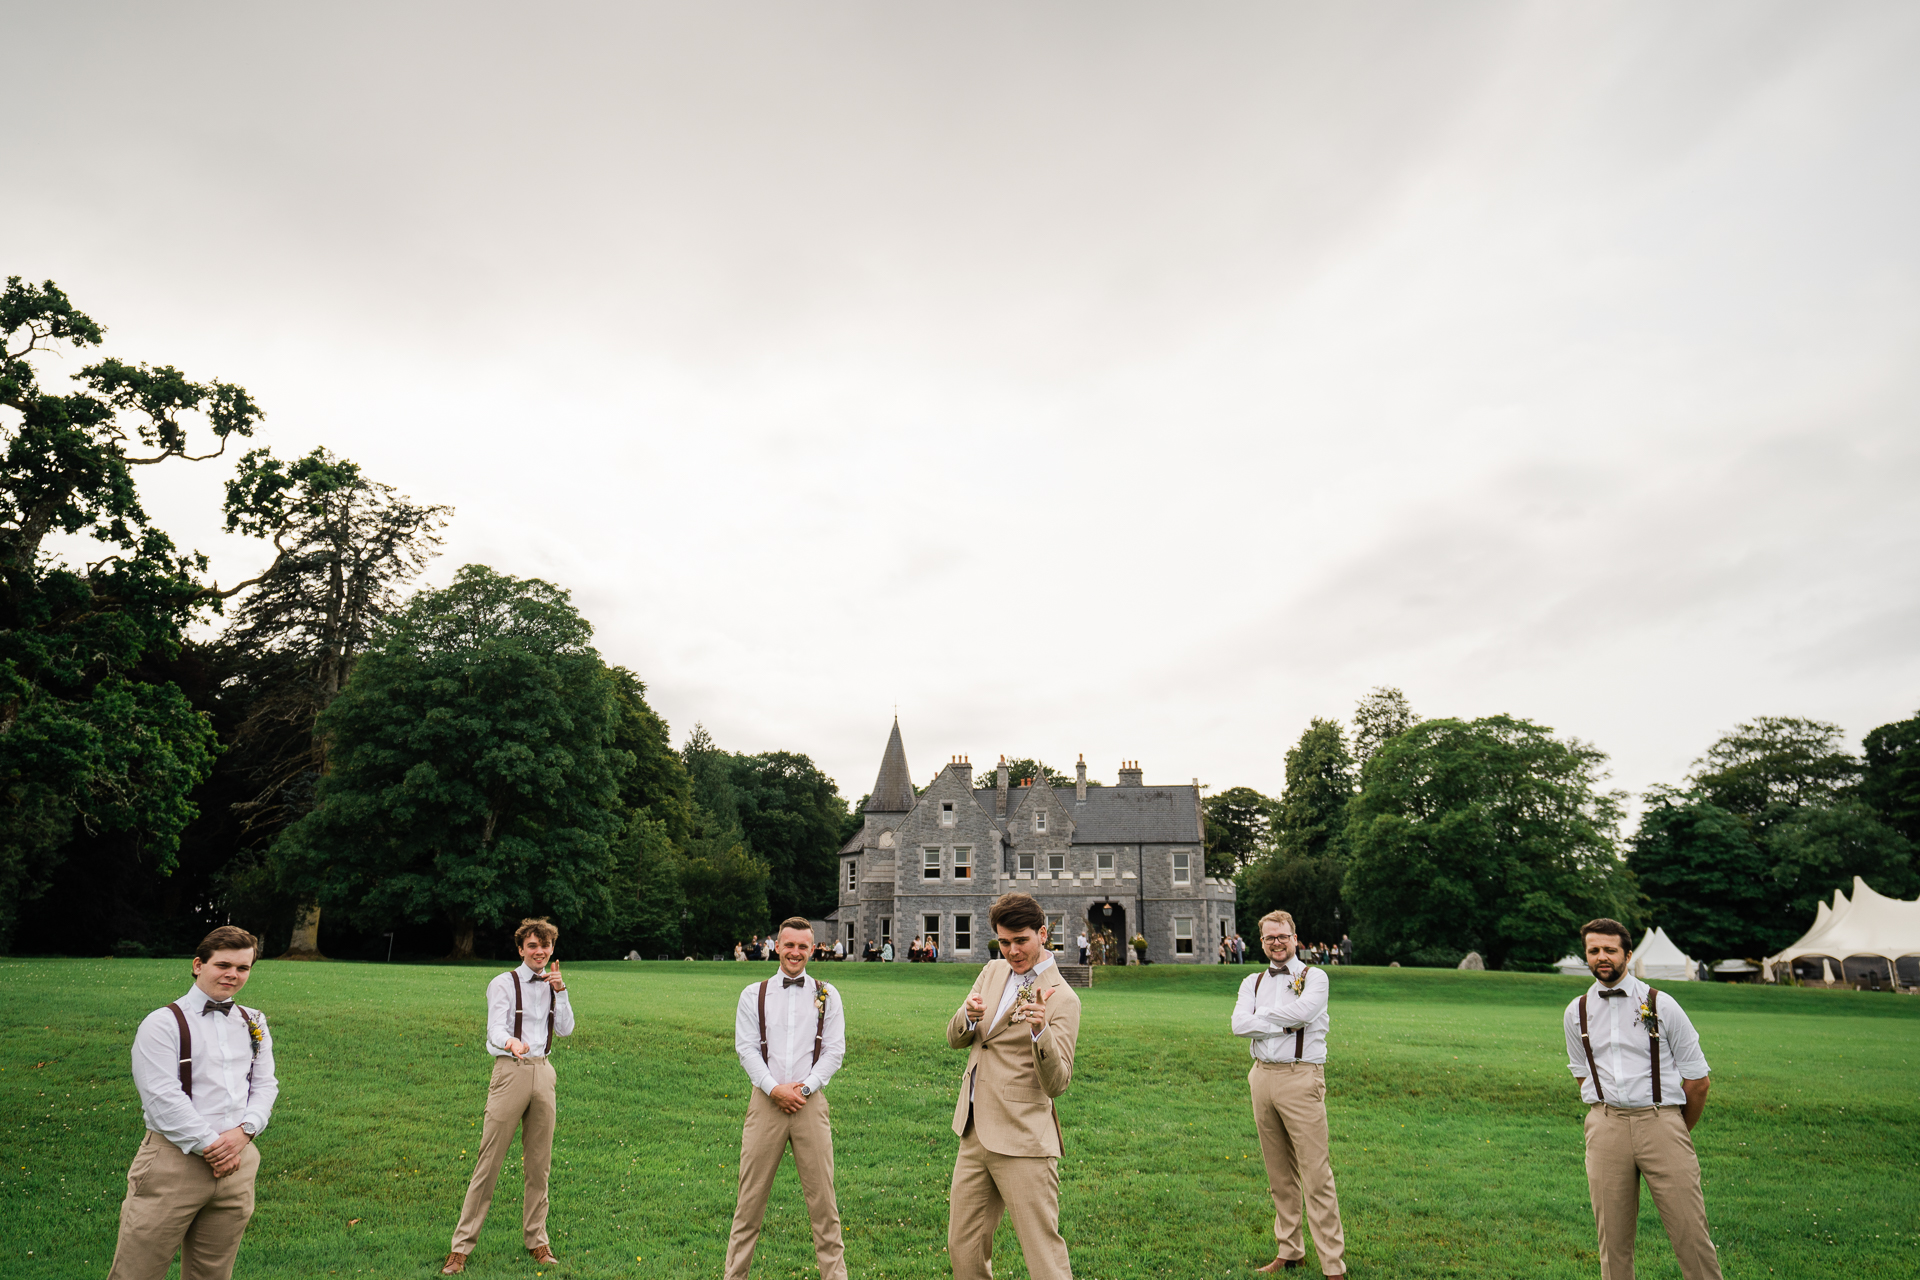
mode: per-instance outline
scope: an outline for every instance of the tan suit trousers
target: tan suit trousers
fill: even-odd
[[[471,1254],[491,1205],[497,1181],[517,1127],[521,1130],[524,1177],[523,1239],[529,1251],[550,1243],[546,1228],[549,1206],[549,1183],[556,1110],[555,1072],[548,1058],[496,1057],[488,1091],[479,1154],[451,1246],[452,1252]]]
[[[1278,1256],[1290,1259],[1305,1258],[1302,1230],[1303,1183],[1305,1212],[1323,1275],[1344,1275],[1344,1236],[1330,1158],[1323,1065],[1304,1062],[1255,1062],[1249,1076],[1253,1110],[1275,1209],[1274,1231]]]
[[[109,1280],[164,1280],[176,1251],[181,1256],[181,1280],[227,1280],[232,1274],[237,1253],[255,1206],[255,1180],[261,1157],[251,1143],[243,1150],[239,1170],[219,1180],[200,1154],[185,1154],[159,1134],[148,1131],[128,1172],[128,1191],[121,1210],[118,1240]]]
[[[847,1280],[843,1237],[834,1188],[834,1158],[829,1108],[824,1092],[812,1095],[798,1113],[789,1115],[758,1088],[752,1089],[743,1127],[737,1201],[725,1262],[725,1280],[747,1280],[777,1170],[786,1150],[791,1146],[809,1216],[821,1280]]]
[[[1058,1228],[1058,1158],[1051,1156],[1013,1156],[994,1153],[981,1144],[976,1127],[969,1124],[960,1142],[950,1189],[949,1251],[954,1280],[990,1280],[993,1237],[1003,1215],[1010,1215],[1031,1280],[1072,1280],[1067,1246]]]
[[[1585,1158],[1592,1205],[1596,1221],[1603,1280],[1633,1280],[1635,1246],[1639,1208],[1639,1181],[1643,1176],[1676,1255],[1684,1280],[1721,1280],[1716,1248],[1709,1237],[1699,1164],[1679,1106],[1624,1108],[1592,1103],[1585,1122]]]

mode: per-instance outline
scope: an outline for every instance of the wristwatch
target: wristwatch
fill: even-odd
[[[258,1128],[250,1122],[244,1122],[239,1126],[250,1138],[257,1135]]]
[[[809,1085],[802,1083],[799,1090],[802,1097],[810,1097],[813,1091]]]

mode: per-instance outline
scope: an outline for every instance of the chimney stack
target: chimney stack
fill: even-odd
[[[1125,787],[1139,787],[1143,785],[1141,767],[1137,761],[1123,761],[1118,772],[1118,785]]]
[[[957,755],[952,758],[950,767],[959,777],[962,782],[970,790],[972,786],[972,772],[969,757],[962,755]]]
[[[995,817],[1006,817],[1009,788],[1009,769],[1003,753],[997,770],[996,785]]]
[[[1076,768],[1076,800],[1083,803],[1086,798],[1087,786],[1087,770],[1083,753],[1081,753]]]

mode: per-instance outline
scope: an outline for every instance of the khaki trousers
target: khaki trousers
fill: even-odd
[[[1273,1063],[1256,1061],[1249,1075],[1252,1106],[1275,1209],[1274,1231],[1278,1256],[1296,1260],[1306,1256],[1302,1230],[1303,1183],[1305,1214],[1324,1275],[1344,1275],[1344,1236],[1330,1160],[1328,1124],[1325,1107],[1324,1067],[1320,1064],[1292,1061]]]
[[[521,1129],[524,1172],[523,1237],[529,1251],[550,1243],[546,1228],[549,1205],[549,1182],[556,1109],[555,1072],[548,1058],[496,1057],[488,1091],[479,1154],[451,1246],[452,1252],[471,1254],[488,1213],[501,1169],[517,1128]]]
[[[1709,1236],[1698,1160],[1679,1106],[1625,1108],[1592,1103],[1585,1121],[1585,1158],[1592,1205],[1596,1221],[1603,1280],[1633,1280],[1640,1180],[1643,1176],[1679,1263],[1684,1280],[1721,1280],[1717,1251]]]
[[[218,1180],[201,1154],[185,1154],[159,1134],[149,1131],[138,1149],[127,1178],[128,1191],[121,1210],[118,1240],[109,1280],[164,1280],[176,1251],[181,1256],[181,1280],[229,1280],[240,1245],[255,1206],[255,1180],[261,1157],[251,1143],[244,1149],[238,1171]]]
[[[753,1088],[743,1126],[737,1201],[725,1262],[725,1280],[747,1280],[775,1175],[790,1144],[809,1214],[818,1267],[822,1280],[847,1280],[843,1238],[834,1189],[834,1160],[830,1114],[825,1093],[814,1093],[797,1114],[789,1115],[759,1089]]]
[[[979,1141],[977,1130],[970,1122],[960,1142],[950,1189],[949,1251],[954,1280],[992,1280],[992,1240],[1004,1213],[1011,1216],[1031,1280],[1072,1280],[1067,1246],[1058,1229],[1058,1158],[1009,1156],[988,1151]]]

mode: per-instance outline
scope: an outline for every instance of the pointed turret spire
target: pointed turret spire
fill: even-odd
[[[877,778],[865,811],[872,813],[905,813],[913,808],[916,800],[896,715]]]

